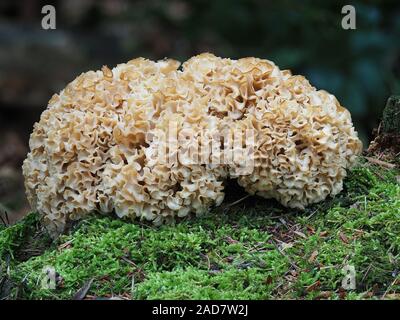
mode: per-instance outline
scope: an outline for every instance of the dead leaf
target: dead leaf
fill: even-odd
[[[70,240],[58,246],[58,250],[60,251],[64,249],[68,249],[72,247],[72,245],[73,239]]]
[[[341,287],[339,289],[338,295],[340,299],[345,299],[347,295],[347,293],[345,289]]]
[[[340,232],[339,235],[340,238],[344,243],[348,244],[349,242],[348,238],[347,237],[343,232]]]
[[[315,234],[315,230],[311,225],[310,227],[308,224],[307,229],[311,235]]]
[[[320,234],[320,237],[325,237],[329,234],[328,233],[327,231],[324,231],[320,232],[319,236]]]
[[[356,239],[363,236],[365,232],[362,230],[355,229],[354,231],[355,235],[354,234],[353,239]]]
[[[362,297],[364,299],[370,298],[373,297],[373,292],[369,291],[367,292],[365,292]]]
[[[376,282],[372,287],[372,291],[374,295],[377,295],[379,292],[379,286]]]
[[[239,242],[240,241],[235,240],[228,236],[226,238],[227,242],[231,244],[235,244]]]
[[[316,250],[314,251],[313,251],[309,259],[308,260],[309,263],[313,263],[318,255],[318,251]]]
[[[272,283],[273,281],[273,280],[272,276],[268,275],[264,282],[264,283],[268,285]]]
[[[316,298],[317,299],[327,299],[331,297],[332,296],[332,292],[330,291],[321,291]]]
[[[320,286],[320,284],[321,284],[319,280],[316,281],[316,282],[306,288],[306,291],[309,292],[317,290]]]
[[[308,237],[303,233],[299,231],[294,231],[295,234],[305,239]]]

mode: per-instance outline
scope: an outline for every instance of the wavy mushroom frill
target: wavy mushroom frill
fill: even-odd
[[[349,112],[339,104],[335,97],[322,90],[315,90],[303,76],[294,76],[287,70],[282,71],[271,61],[252,58],[235,60],[218,58],[210,54],[201,54],[182,64],[173,60],[152,61],[139,58],[111,69],[104,67],[99,71],[90,71],[79,76],[57,95],[53,96],[30,137],[30,151],[23,165],[27,197],[33,209],[41,213],[47,226],[56,233],[62,232],[67,221],[79,219],[94,211],[105,213],[115,212],[119,217],[141,218],[158,224],[167,223],[192,212],[200,214],[221,203],[224,197],[223,184],[226,179],[237,178],[240,185],[249,193],[276,199],[285,206],[302,208],[308,204],[320,201],[341,191],[347,168],[353,164],[356,156],[361,150],[361,143],[354,129]],[[235,163],[206,164],[189,162],[186,156],[188,146],[183,143],[176,145],[179,156],[174,163],[160,161],[163,141],[157,139],[160,132],[168,136],[171,120],[175,123],[176,133],[197,132],[195,139],[199,145],[206,144],[202,132],[222,132],[226,130],[244,132],[249,129],[255,131],[254,149],[254,171],[238,176]]]

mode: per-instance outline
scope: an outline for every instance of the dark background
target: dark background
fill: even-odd
[[[1,0],[0,5],[0,210],[8,210],[12,219],[28,211],[24,198],[20,166],[26,155],[29,134],[52,94],[59,91],[79,74],[90,69],[98,69],[105,64],[111,66],[139,56],[155,59],[169,57],[184,61],[193,55],[208,51],[220,56],[235,58],[254,56],[272,60],[282,69],[288,68],[307,77],[315,87],[325,89],[336,95],[340,102],[351,111],[355,125],[366,147],[371,137],[371,131],[378,123],[386,100],[390,94],[400,94],[400,1],[263,1],[259,0],[169,1],[155,0],[135,1],[113,0],[102,1],[88,0],[48,1],[30,0]],[[52,3],[57,9],[57,30],[42,30],[41,25],[41,7]],[[347,3],[356,7],[356,30],[342,30],[341,25],[341,7]]]

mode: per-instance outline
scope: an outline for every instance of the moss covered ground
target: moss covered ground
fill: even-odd
[[[301,211],[285,209],[275,202],[252,197],[233,205],[217,208],[205,216],[186,219],[174,225],[157,227],[141,223],[127,223],[116,218],[94,216],[76,224],[68,234],[52,242],[41,227],[38,216],[33,212],[17,225],[0,227],[0,296],[5,299],[72,299],[81,288],[87,289],[86,299],[101,299],[115,297],[132,299],[400,299],[400,199],[399,170],[382,167],[360,159],[360,163],[350,171],[345,181],[343,192],[335,197]],[[45,266],[51,266],[57,272],[55,288],[46,288],[42,283]],[[355,289],[342,288],[346,266],[353,266],[355,271]]]

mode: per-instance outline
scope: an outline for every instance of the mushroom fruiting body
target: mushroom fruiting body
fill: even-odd
[[[30,151],[23,165],[27,195],[32,208],[42,214],[45,223],[53,232],[61,232],[68,221],[79,219],[93,211],[108,213],[114,212],[120,217],[129,217],[150,220],[158,225],[192,213],[200,214],[223,201],[224,180],[235,177],[248,193],[276,199],[285,206],[301,208],[324,199],[341,191],[346,169],[354,163],[356,156],[361,150],[361,143],[352,124],[350,113],[340,105],[334,96],[322,90],[317,90],[302,76],[294,76],[287,70],[282,71],[271,61],[252,58],[234,60],[220,58],[210,54],[201,54],[185,62],[179,70],[180,63],[173,60],[152,61],[139,58],[111,69],[104,67],[100,71],[83,73],[58,94],[53,96],[30,137]],[[238,162],[204,163],[188,161],[187,151],[190,146],[184,141],[176,141],[176,161],[162,161],[164,153],[172,150],[160,136],[170,136],[172,129],[176,135],[192,132],[191,142],[205,145],[203,132],[244,132],[250,129],[254,134],[253,152],[254,168],[244,174],[237,173]]]

